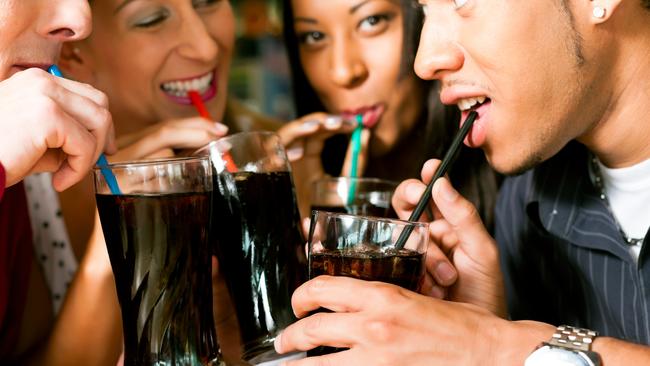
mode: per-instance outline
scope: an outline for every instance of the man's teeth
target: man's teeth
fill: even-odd
[[[487,98],[484,96],[479,96],[481,97],[467,98],[459,100],[457,104],[459,108],[461,111],[465,111],[470,109],[475,105],[484,103]]]
[[[209,73],[204,76],[195,79],[180,81],[175,81],[169,82],[162,84],[162,89],[167,93],[179,97],[186,97],[189,91],[195,90],[200,94],[205,93],[209,88],[213,78],[213,73]]]

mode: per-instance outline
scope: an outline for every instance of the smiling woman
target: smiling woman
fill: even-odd
[[[296,107],[302,122],[317,119],[316,112],[338,115],[347,120],[361,114],[367,137],[367,163],[362,175],[398,181],[418,177],[423,163],[428,159],[442,157],[460,123],[458,110],[454,107],[445,107],[440,103],[437,82],[424,82],[415,76],[413,67],[423,16],[421,9],[411,1],[391,0],[333,0],[325,2],[302,0],[286,0],[284,11],[285,35],[292,71]],[[464,195],[474,201],[486,223],[491,224],[497,183],[494,175],[480,152],[463,149],[455,166],[450,173],[451,179]],[[309,158],[308,153],[320,155],[317,163],[295,163],[295,174],[314,180],[326,174],[338,176],[348,174],[347,168],[342,170],[348,139],[344,134],[331,137],[333,130],[329,129],[327,134],[304,134],[288,143],[290,147],[303,145],[313,147],[305,149],[304,161]],[[312,142],[325,139],[324,146]]]
[[[118,152],[108,158],[114,161],[174,156],[178,151],[194,150],[231,131],[277,128],[275,123],[247,111],[227,98],[228,77],[234,40],[234,17],[228,0],[94,0],[89,3],[93,16],[93,33],[89,38],[64,45],[59,64],[66,77],[95,86],[107,95],[116,132]],[[87,180],[58,195],[52,189],[48,177],[38,177],[31,181],[40,187],[27,192],[29,201],[39,262],[33,266],[41,285],[37,296],[28,300],[25,312],[41,315],[27,318],[23,327],[31,330],[31,340],[46,341],[51,345],[37,355],[37,360],[53,365],[88,364],[115,365],[122,348],[120,318],[112,274],[100,226],[95,217],[95,207],[92,182]],[[189,90],[198,92],[213,120],[209,121],[200,117],[188,97]],[[45,43],[43,66],[53,63],[61,47],[50,47]],[[55,283],[67,290],[67,294],[46,286]],[[60,229],[54,237],[53,222],[59,222]],[[229,346],[222,343],[224,349],[237,351],[237,345]],[[44,210],[43,200],[48,200],[47,212],[36,212]],[[52,304],[54,300],[62,305],[59,311]],[[227,296],[221,296],[217,300],[227,301]],[[7,34],[3,28],[0,40]],[[7,71],[0,67],[1,76]],[[236,336],[224,340],[238,340]]]

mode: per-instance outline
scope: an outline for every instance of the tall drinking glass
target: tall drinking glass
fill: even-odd
[[[114,174],[120,192],[111,192],[100,167],[93,170],[97,205],[116,284],[122,315],[126,366],[137,365],[222,365],[213,319],[212,306],[211,261],[209,246],[209,231],[212,195],[212,172],[209,158],[185,158],[114,164],[102,167]]]
[[[219,260],[220,273],[224,274],[226,283],[235,306],[241,334],[243,359],[253,364],[277,359],[283,357],[274,352],[273,342],[279,331],[295,321],[291,305],[291,294],[306,278],[306,260],[303,246],[305,242],[300,229],[300,221],[291,174],[285,151],[277,135],[267,132],[249,132],[232,135],[213,142],[195,154],[211,156],[215,170],[213,230],[215,250]]]
[[[428,242],[428,226],[423,223],[417,223],[398,220],[321,211],[312,211],[308,245],[309,251],[309,278],[313,279],[321,275],[342,276],[371,281],[379,281],[393,284],[414,291],[419,291],[424,280],[425,260]],[[338,349],[329,347],[319,347],[307,353],[312,357],[338,351]],[[409,227],[413,230],[403,248],[395,247],[401,233]]]
[[[395,182],[375,178],[331,177],[318,180],[312,184],[311,201],[311,209],[324,211],[344,213],[358,215],[384,217],[397,217],[391,205],[392,196],[398,184]]]

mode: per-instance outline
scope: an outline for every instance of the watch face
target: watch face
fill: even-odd
[[[538,349],[534,352],[526,359],[525,366],[592,366],[594,365],[577,352],[575,352],[565,349],[547,346],[545,346]]]

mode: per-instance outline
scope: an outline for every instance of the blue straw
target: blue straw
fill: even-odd
[[[356,181],[354,178],[358,177],[358,163],[359,157],[361,150],[361,136],[363,128],[363,116],[360,114],[356,116],[357,126],[354,131],[352,135],[351,141],[352,145],[352,156],[351,167],[350,171],[351,183],[349,188],[348,195],[347,204],[350,205],[353,203],[355,197],[356,187]]]
[[[109,166],[108,162],[103,152],[99,157],[97,163],[105,179],[110,190],[113,195],[122,195],[118,185],[116,178],[113,173],[108,166]],[[59,68],[55,65],[51,65],[48,70],[48,72],[57,77],[64,77]]]

